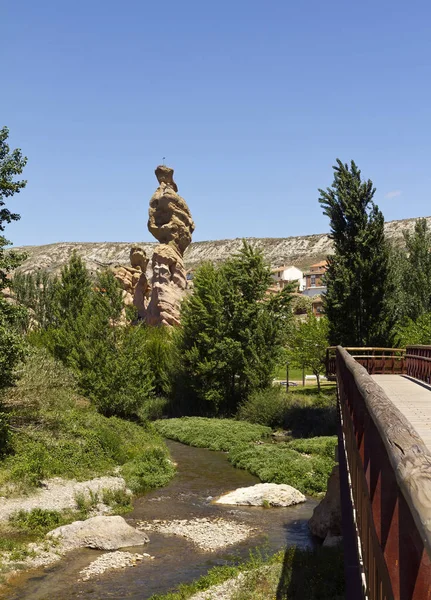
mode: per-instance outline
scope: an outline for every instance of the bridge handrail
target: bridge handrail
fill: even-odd
[[[396,478],[399,487],[410,510],[420,536],[430,558],[431,558],[431,455],[421,439],[409,422],[388,398],[380,386],[370,377],[365,368],[361,365],[342,347],[337,346],[337,358],[343,362],[352,375],[356,387],[364,402],[366,408],[380,435]]]
[[[427,345],[407,345],[406,362],[406,371],[407,375],[420,380],[428,384],[431,384],[431,346]]]

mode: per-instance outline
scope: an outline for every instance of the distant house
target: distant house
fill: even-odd
[[[326,260],[311,265],[309,271],[304,273],[305,283],[303,294],[311,297],[320,295],[326,293],[326,287],[323,280],[325,273],[327,269],[327,264]]]
[[[292,265],[288,266],[284,265],[273,269],[271,271],[273,282],[270,289],[272,291],[279,291],[285,287],[289,283],[293,282],[297,282],[297,291],[302,292],[305,287],[305,282],[302,271],[296,267]]]
[[[317,317],[319,318],[319,317],[323,316],[324,312],[323,307],[323,300],[321,296],[322,295],[316,295],[311,298],[312,310],[313,314]]]

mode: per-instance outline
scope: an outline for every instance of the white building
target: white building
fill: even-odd
[[[302,271],[296,267],[292,265],[288,266],[284,265],[277,268],[272,269],[272,278],[274,282],[273,286],[281,290],[288,282],[298,281],[298,291],[301,292],[305,289],[305,280]]]

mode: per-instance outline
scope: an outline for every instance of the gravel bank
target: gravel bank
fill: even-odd
[[[155,558],[147,553],[142,554],[119,551],[109,553],[104,554],[99,557],[79,573],[81,581],[85,581],[98,576],[108,571],[121,569],[132,566],[136,566],[136,563],[146,558],[151,559]]]
[[[105,476],[81,482],[59,478],[53,478],[42,482],[42,487],[29,496],[14,498],[8,498],[0,497],[0,520],[6,520],[15,512],[19,510],[30,511],[36,508],[41,508],[49,510],[58,510],[71,509],[76,508],[76,496],[81,495],[89,497],[90,493],[101,495],[103,490],[109,489],[111,490],[126,489],[125,480],[121,477]],[[103,514],[110,509],[101,503],[95,509],[94,514]]]
[[[196,518],[198,519],[186,520],[160,521],[156,520],[151,522],[138,522],[137,528],[146,531],[156,531],[164,534],[181,536],[193,542],[201,549],[205,551],[214,551],[243,541],[256,532],[256,529],[234,521],[230,521],[220,518],[213,519],[205,518]]]

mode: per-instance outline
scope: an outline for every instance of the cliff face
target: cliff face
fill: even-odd
[[[39,246],[26,246],[15,249],[28,253],[28,258],[19,269],[24,272],[31,272],[41,269],[57,273],[68,260],[74,250],[82,257],[90,271],[95,272],[103,268],[129,264],[130,247],[138,245],[144,249],[150,262],[157,243],[129,242],[107,242],[93,243],[65,242]],[[246,238],[253,245],[262,249],[267,260],[273,267],[285,264],[293,264],[304,270],[315,262],[323,259],[332,251],[331,242],[327,234],[315,234],[315,235],[280,238]],[[242,243],[242,239],[192,242],[183,255],[186,269],[194,268],[205,261],[220,262],[225,260],[239,249]],[[403,245],[403,232],[413,230],[416,219],[403,220],[387,222],[385,226],[387,238],[397,245]],[[427,217],[429,227],[431,227],[431,217]]]

